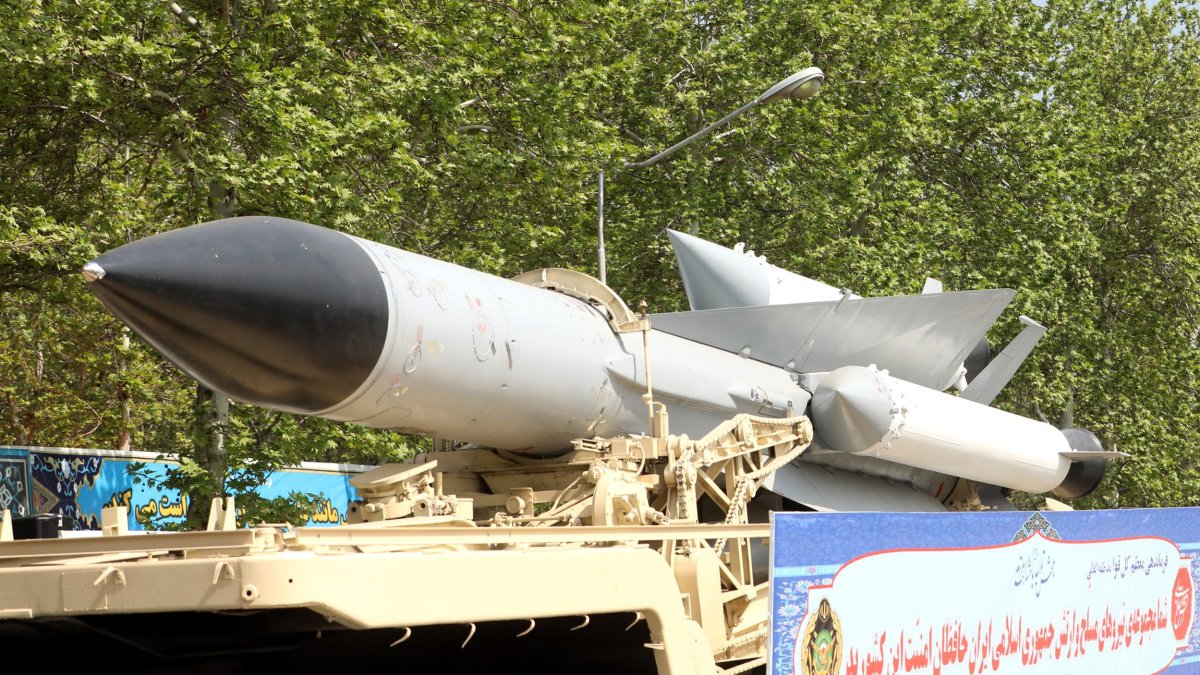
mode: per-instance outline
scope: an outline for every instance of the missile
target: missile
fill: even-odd
[[[1045,332],[1045,328],[1023,315],[1024,331],[993,360],[986,339],[982,335],[966,355],[953,381],[963,398],[949,396],[878,371],[873,362],[869,368],[847,367],[814,378],[811,414],[820,445],[860,457],[868,457],[1037,493],[1053,490],[1056,496],[1073,499],[1090,493],[1103,477],[1108,460],[1124,454],[1105,452],[1092,432],[1076,428],[1062,430],[988,407],[998,392],[1005,386]],[[855,295],[772,265],[740,244],[731,249],[681,232],[668,231],[693,310],[816,302]],[[877,357],[891,368],[908,371],[912,355],[935,347],[914,344]],[[923,294],[941,294],[941,282],[927,278]],[[852,468],[856,462],[843,458],[838,464]],[[1023,471],[1011,472],[1013,462],[1023,464]],[[952,382],[934,380],[925,386],[946,385]],[[1058,452],[1028,452],[1033,448]],[[971,447],[965,455],[958,450]]]
[[[844,296],[855,298],[860,297],[847,290],[840,289],[772,265],[765,258],[747,250],[740,244],[730,249],[694,236],[668,229],[690,305],[693,310],[698,310],[836,300]]]
[[[173,363],[205,385],[241,401],[279,410],[473,443],[535,455],[560,452],[575,438],[649,432],[645,403],[646,373],[642,333],[620,329],[637,319],[612,292],[595,281],[591,296],[571,295],[497,277],[305,223],[270,217],[243,217],[211,222],[160,234],[107,252],[83,268],[91,290],[111,311]],[[673,430],[698,436],[739,411],[778,417],[806,408],[809,395],[782,370],[655,330],[648,335],[655,398],[667,406]]]
[[[888,373],[872,367],[847,366],[824,375],[813,392],[810,416],[824,446],[841,452],[868,456],[1033,493],[1051,492],[1063,485],[1077,455],[1068,437],[1053,426],[890,377]]]
[[[882,448],[856,424],[893,425],[897,394],[909,400],[946,380],[1012,297],[1007,289],[889,298],[840,298],[828,301],[652,315],[648,322],[633,314],[613,291],[587,275],[560,269],[538,270],[509,280],[302,222],[270,217],[245,217],[215,221],[160,234],[111,250],[85,265],[82,274],[103,304],[169,360],[202,383],[237,400],[269,408],[470,443],[541,457],[564,452],[574,439],[651,432],[644,395],[653,381],[653,399],[670,414],[671,432],[698,437],[740,411],[777,418],[805,412],[816,390],[827,403],[812,408],[817,435],[842,443],[811,459],[831,465],[857,457],[856,471],[887,478],[896,466],[986,480],[1017,489],[1051,489],[1068,480],[1072,458],[1058,431],[963,399],[996,436],[985,443],[969,428],[953,427],[947,414],[966,414],[940,399],[903,419],[904,439]],[[860,370],[902,355],[905,367],[888,375],[893,388],[858,406],[843,402],[862,386]]]

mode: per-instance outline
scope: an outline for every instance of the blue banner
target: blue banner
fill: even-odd
[[[55,514],[62,516],[63,528],[76,530],[99,529],[102,509],[108,506],[128,506],[130,530],[142,530],[148,521],[160,525],[182,522],[187,509],[186,498],[177,491],[161,486],[173,462],[160,460],[153,454],[84,449],[0,447],[0,508],[8,508],[14,515]],[[362,468],[337,465],[306,465],[269,474],[256,492],[264,498],[288,497],[293,492],[322,496],[316,508],[300,526],[327,526],[345,523],[347,507],[358,496],[348,480]],[[142,465],[140,480],[135,480],[129,469],[134,462]]]
[[[891,513],[778,513],[773,515],[770,672],[776,675],[848,675],[1024,673],[1200,673],[1200,629],[1194,591],[1200,579],[1200,508],[1065,512]]]
[[[0,510],[8,510],[13,517],[25,517],[31,515],[30,494],[31,479],[28,453],[21,450],[0,447]]]

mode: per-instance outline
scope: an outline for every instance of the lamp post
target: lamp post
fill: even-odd
[[[817,94],[825,78],[823,71],[816,67],[810,67],[799,71],[776,83],[757,97],[726,116],[644,161],[638,162],[623,162],[624,169],[639,169],[652,166],[729,122],[762,104],[783,100],[804,100]],[[598,202],[599,223],[598,266],[600,281],[606,284],[606,267],[604,241],[604,171],[600,170],[598,180],[599,189]]]

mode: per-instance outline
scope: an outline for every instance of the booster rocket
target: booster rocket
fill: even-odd
[[[572,439],[650,432],[643,395],[651,378],[654,397],[670,414],[671,431],[698,437],[738,412],[778,417],[808,412],[825,447],[813,460],[835,467],[847,457],[861,457],[853,472],[892,479],[895,465],[1038,493],[1063,486],[1081,452],[1056,428],[939,392],[1013,295],[1007,289],[887,298],[854,298],[655,315],[641,323],[615,293],[592,278],[564,270],[544,270],[509,280],[309,224],[272,217],[243,217],[210,222],[149,237],[103,254],[82,269],[92,291],[120,319],[187,374],[236,400],[280,410],[472,443],[537,457],[568,450]],[[773,489],[795,501],[829,507],[812,494],[812,478],[784,473]],[[852,505],[860,495],[850,493],[832,501]],[[864,497],[861,508],[882,507]]]

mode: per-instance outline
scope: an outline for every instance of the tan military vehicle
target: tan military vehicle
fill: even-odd
[[[764,478],[805,451],[812,431],[805,417],[775,419],[738,415],[699,440],[668,434],[666,415],[657,415],[655,436],[579,440],[566,457],[537,459],[484,449],[440,448],[407,464],[383,466],[351,479],[365,500],[350,507],[350,525],[331,528],[293,528],[276,524],[236,530],[232,503],[214,503],[207,532],[129,534],[123,507],[106,510],[103,537],[14,540],[7,516],[0,549],[0,634],[57,664],[121,669],[125,672],[232,672],[255,668],[431,667],[447,672],[603,672],[681,674],[746,672],[765,664],[769,620],[765,544],[769,534],[762,507],[750,501]]]

